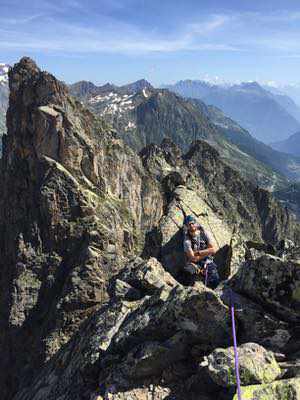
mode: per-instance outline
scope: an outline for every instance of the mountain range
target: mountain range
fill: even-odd
[[[266,83],[262,83],[262,86],[267,90],[273,93],[290,97],[297,105],[300,105],[300,83],[290,84],[280,84],[271,81]]]
[[[239,149],[255,159],[272,168],[272,170],[277,172],[292,180],[299,180],[298,174],[299,172],[299,154],[294,156],[275,150],[271,147],[256,139],[247,131],[234,121],[228,117],[219,109],[213,106],[206,106],[201,100],[190,100],[195,103],[208,115],[210,119],[218,128],[223,134],[227,140],[235,144]]]
[[[219,152],[222,158],[230,165],[238,170],[247,178],[256,181],[259,185],[271,189],[282,187],[285,177],[289,179],[300,179],[300,158],[290,156],[275,151],[270,147],[256,140],[244,129],[231,119],[225,116],[223,112],[215,107],[205,105],[202,101],[193,99],[186,99],[165,89],[155,89],[144,82],[139,81],[141,85],[145,85],[141,90],[135,93],[124,91],[124,87],[118,88],[105,85],[98,88],[93,87],[88,95],[84,89],[81,93],[72,91],[75,86],[71,86],[71,93],[76,95],[94,112],[103,117],[121,134],[123,139],[134,149],[138,151],[146,145],[152,143],[159,144],[163,137],[169,137],[185,152],[191,143],[198,138],[204,139],[214,146]]]
[[[226,163],[237,170],[246,178],[269,190],[281,190],[289,186],[288,179],[300,180],[300,158],[276,151],[270,147],[252,137],[246,130],[216,107],[207,105],[200,100],[192,99],[186,99],[165,89],[155,89],[147,80],[140,80],[127,85],[119,86],[108,83],[101,86],[95,86],[92,82],[82,81],[68,86],[70,92],[94,112],[105,119],[135,151],[139,151],[145,146],[152,143],[159,144],[163,138],[171,138],[185,153],[193,141],[203,138],[215,148]],[[3,87],[8,95],[7,79],[3,80]],[[3,103],[7,104],[7,98]]]
[[[153,89],[152,85],[147,81],[144,78],[135,82],[121,86],[117,86],[111,83],[107,83],[101,86],[97,86],[91,82],[87,81],[80,81],[70,85],[69,86],[70,91],[72,95],[81,99],[82,100],[95,96],[100,95],[104,93],[115,92],[119,94],[133,94],[144,89]]]
[[[228,116],[236,121],[253,135],[257,139],[267,144],[273,142],[286,139],[292,134],[300,130],[300,109],[293,100],[288,97],[281,94],[275,94],[265,89],[256,82],[247,82],[239,84],[226,86],[222,85],[214,85],[208,82],[193,80],[180,81],[173,85],[163,86],[185,97],[200,99],[209,105],[215,106],[219,108]]]
[[[298,156],[300,155],[300,132],[296,132],[287,139],[286,140],[273,143],[271,143],[271,146],[278,151],[288,153],[293,155]]]

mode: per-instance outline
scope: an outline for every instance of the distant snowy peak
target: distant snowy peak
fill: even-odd
[[[240,82],[231,82],[227,81],[224,79],[217,76],[213,77],[208,77],[210,76],[206,75],[204,77],[200,79],[200,80],[208,85],[213,86],[229,87],[239,83]]]
[[[9,65],[4,63],[0,63],[0,84],[7,84],[8,80],[8,77]]]
[[[9,65],[4,63],[0,63],[0,73],[2,73],[7,74],[9,69]]]
[[[241,80],[237,80],[231,81],[226,80],[217,76],[213,77],[209,77],[208,75],[203,76],[205,77],[199,79],[198,82],[201,81],[205,83],[210,86],[220,86],[218,87],[228,88],[238,86],[244,86],[259,85],[260,83],[254,80],[245,81]]]

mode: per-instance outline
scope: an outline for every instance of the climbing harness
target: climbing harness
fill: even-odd
[[[237,346],[236,329],[235,325],[234,306],[234,299],[232,290],[230,288],[230,307],[232,326],[232,330],[234,346],[235,369],[237,388],[237,392],[238,400],[242,400],[241,393],[241,389],[239,372],[239,368],[238,351]]]

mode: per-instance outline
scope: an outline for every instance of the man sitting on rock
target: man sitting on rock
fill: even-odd
[[[216,252],[211,236],[196,220],[192,215],[185,217],[184,223],[186,231],[183,244],[186,258],[186,263],[184,270],[189,274],[189,284],[193,285],[197,279],[205,282],[205,276],[207,276],[207,286],[213,289],[216,288],[220,280],[219,275],[217,270],[217,266],[214,262],[212,257]]]

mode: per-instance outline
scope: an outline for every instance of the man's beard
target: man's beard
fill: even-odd
[[[196,228],[192,230],[190,229],[189,228],[189,233],[192,237],[193,236],[196,234],[197,230]]]

